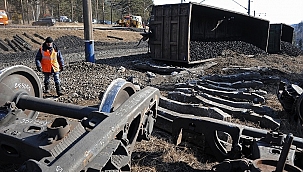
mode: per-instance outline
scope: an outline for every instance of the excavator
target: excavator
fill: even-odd
[[[143,28],[142,22],[142,18],[141,16],[127,15],[128,16],[124,16],[123,19],[119,19],[117,22],[117,24],[121,26],[122,27],[128,27]]]
[[[7,14],[5,10],[0,10],[0,25],[8,25],[8,18]]]

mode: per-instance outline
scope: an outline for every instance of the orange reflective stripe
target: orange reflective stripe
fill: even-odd
[[[41,63],[42,68],[43,72],[51,72],[52,67],[54,71],[54,72],[58,72],[60,70],[59,68],[59,64],[57,60],[57,51],[56,53],[54,49],[52,52],[52,54],[48,49],[47,51],[43,51],[42,48],[40,48],[42,56]]]

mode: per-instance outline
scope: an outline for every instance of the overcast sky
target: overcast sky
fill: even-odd
[[[255,12],[255,16],[270,21],[270,23],[284,23],[289,25],[294,24],[300,23],[303,19],[303,0],[250,0],[250,14],[253,16]],[[242,13],[247,14],[248,0],[193,0],[190,1],[199,3],[203,1],[202,4],[209,5],[225,9]],[[181,3],[181,0],[154,0],[155,5],[170,4]],[[191,2],[186,0],[185,0],[185,3]]]

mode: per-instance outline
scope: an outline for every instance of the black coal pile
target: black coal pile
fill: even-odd
[[[303,55],[303,51],[299,49],[299,48],[288,42],[281,41],[281,53],[284,54],[291,56],[296,56]]]
[[[58,38],[54,41],[55,43],[62,52],[63,53],[68,53],[83,52],[85,48],[85,43],[83,39],[79,37],[70,35],[66,35],[68,36],[63,36]],[[115,47],[121,49],[127,49],[131,47],[138,48],[148,47],[146,43],[141,43],[141,44],[137,46],[138,43],[136,42],[123,42],[125,41],[117,42],[109,42],[95,41],[94,43],[94,47],[95,51],[101,50],[105,50],[112,49]]]
[[[62,36],[58,38],[54,41],[59,48],[59,49],[63,50],[72,48],[75,49],[79,47],[80,47],[84,46],[84,42],[83,39],[80,38],[76,36],[68,35],[66,36]]]
[[[81,38],[76,36],[70,35],[65,35],[67,36],[62,36],[56,39],[55,42],[58,47],[62,50],[71,49],[83,48],[85,45],[85,41]],[[115,43],[106,42],[96,41],[95,43],[94,41],[94,46],[109,46],[113,45],[126,44],[122,42],[120,43],[113,42]]]
[[[230,50],[241,54],[250,55],[266,54],[267,53],[263,50],[251,44],[241,41],[229,41],[209,42],[195,41],[191,41],[190,44],[190,53],[191,61],[197,61],[216,57],[223,54],[223,51],[228,50]]]

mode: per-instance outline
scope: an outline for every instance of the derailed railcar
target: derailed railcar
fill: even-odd
[[[279,23],[275,24],[270,24],[270,28],[268,44],[268,52],[271,53],[279,53],[281,50],[281,42],[283,41],[292,44],[293,40],[293,36],[294,28],[290,26],[283,23]]]
[[[267,52],[267,48],[269,29],[269,21],[263,20],[246,15],[213,7],[190,2],[189,3],[158,5],[153,7],[151,15],[150,26],[151,35],[149,44],[152,58],[157,60],[161,60],[185,63],[190,64],[205,61],[216,56],[212,52],[213,48],[207,45],[209,43],[221,41],[242,41],[253,45]],[[207,44],[203,48],[207,48],[208,56],[196,58],[196,55],[191,52],[191,43],[195,41],[203,42]]]

